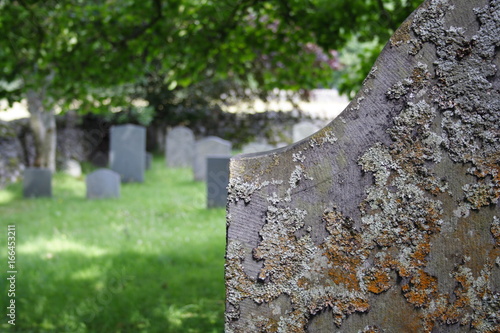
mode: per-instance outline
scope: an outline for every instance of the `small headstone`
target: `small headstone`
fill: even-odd
[[[120,198],[120,175],[117,173],[109,169],[98,169],[87,176],[86,178],[87,198],[90,199],[115,198]]]
[[[51,181],[52,177],[52,173],[50,169],[40,168],[27,168],[24,170],[23,189],[23,195],[25,198],[38,197],[52,197],[52,186]]]
[[[145,169],[147,170],[151,169],[152,161],[152,153],[146,152],[145,157],[146,157],[145,162]]]
[[[231,148],[232,146],[230,142],[214,136],[211,136],[200,140],[196,142],[194,163],[193,166],[194,176],[195,180],[200,181],[206,181],[206,157],[210,155],[231,155]]]
[[[322,128],[310,122],[300,122],[302,123],[295,124],[293,127],[293,142],[297,142],[313,134]]]
[[[71,176],[76,178],[81,177],[82,173],[81,164],[77,161],[72,159],[68,159],[70,160],[65,161],[63,167],[63,172]]]
[[[242,148],[242,152],[243,154],[252,153],[262,152],[271,150],[275,148],[275,147],[271,145],[266,143],[253,142],[251,143],[245,144]]]
[[[169,131],[166,138],[166,144],[165,155],[167,167],[192,167],[193,163],[195,146],[195,141],[193,133],[190,129],[182,126],[178,126]]]
[[[212,155],[207,157],[207,208],[225,207],[227,200],[227,187],[229,180],[229,162],[231,155]]]
[[[112,126],[111,128],[110,147],[110,168],[114,171],[121,175],[121,182],[143,182],[144,180],[146,145],[146,129],[142,126],[127,124],[128,125]]]

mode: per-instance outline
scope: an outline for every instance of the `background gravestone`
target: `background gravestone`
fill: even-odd
[[[39,168],[27,168],[24,170],[23,187],[23,195],[25,198],[44,197],[52,197],[52,186],[51,181],[52,177],[52,173],[49,169]]]
[[[206,181],[206,157],[210,155],[231,155],[231,146],[232,146],[230,142],[214,136],[211,136],[200,140],[196,142],[195,149],[194,163],[193,165],[194,179],[198,181]]]
[[[313,134],[319,130],[320,130],[320,127],[310,122],[301,122],[299,123],[294,125],[292,130],[293,138],[293,142],[297,142]]]
[[[167,167],[187,167],[191,168],[193,164],[195,145],[195,141],[193,133],[190,129],[182,126],[178,126],[169,131],[166,138],[166,146],[165,155]]]
[[[116,198],[120,198],[120,189],[121,183],[119,174],[109,169],[99,169],[87,175],[86,180],[87,198],[90,199]]]
[[[207,157],[207,208],[225,207],[227,202],[227,186],[229,182],[229,162],[231,155],[211,155]]]
[[[110,168],[114,171],[120,174],[122,182],[144,182],[144,176],[146,156],[146,129],[142,126],[127,124],[128,125],[111,126],[110,147]]]
[[[271,150],[275,149],[275,147],[271,145],[266,143],[265,143],[254,142],[243,145],[242,149],[242,153],[244,154],[251,153],[262,152]]]
[[[306,140],[273,153],[238,157],[231,159],[227,219],[226,282],[226,332],[500,332],[500,95],[499,91],[500,1],[452,1],[437,0],[425,2],[395,33],[375,64],[360,91],[344,112],[326,127]]]

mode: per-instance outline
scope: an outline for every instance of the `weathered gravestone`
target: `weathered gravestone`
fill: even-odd
[[[229,182],[229,162],[231,155],[209,155],[207,158],[207,208],[225,207],[227,202],[227,186]]]
[[[252,142],[247,144],[243,145],[242,149],[242,153],[245,154],[251,153],[262,152],[271,150],[275,149],[275,147],[267,143]]]
[[[359,93],[343,113],[325,128],[307,140],[266,155],[239,156],[231,159],[227,221],[226,282],[226,332],[500,332],[500,71],[500,1],[453,1],[437,0],[426,2],[397,30],[375,64]]]
[[[310,122],[301,122],[299,123],[294,125],[292,130],[293,142],[297,142],[313,134],[319,130],[320,130],[320,127]]]
[[[130,124],[125,124],[127,125],[111,126],[110,147],[110,168],[114,171],[120,174],[122,182],[144,182],[144,176],[146,156],[146,131],[144,127]]]
[[[188,128],[182,126],[178,126],[169,131],[166,138],[166,146],[165,155],[167,167],[192,167],[193,163],[195,147],[195,139],[192,131]]]
[[[99,169],[86,176],[87,199],[92,199],[115,198],[120,198],[120,175],[112,170],[106,169]]]
[[[24,170],[23,185],[23,195],[25,198],[44,197],[52,197],[52,173],[49,169],[41,168],[27,168]]]
[[[200,140],[196,142],[195,149],[194,161],[193,165],[194,179],[198,181],[206,181],[206,171],[207,167],[206,161],[206,157],[210,155],[230,155],[232,146],[230,142],[214,136],[211,136]]]

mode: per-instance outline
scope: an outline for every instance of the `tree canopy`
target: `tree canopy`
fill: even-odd
[[[207,79],[234,79],[243,84],[264,90],[312,88],[331,85],[333,57],[330,50],[342,50],[355,35],[361,41],[377,39],[378,45],[368,54],[363,54],[366,64],[359,76],[365,75],[374,57],[395,29],[420,2],[416,0],[354,0],[276,0],[272,1],[234,0],[201,1],[187,0],[164,1],[160,0],[140,1],[133,0],[107,1],[58,0],[40,1],[0,1],[0,27],[3,33],[0,37],[0,60],[3,65],[2,81],[18,83],[18,89],[3,91],[3,96],[13,100],[24,98],[23,91],[30,87],[42,87],[53,74],[53,80],[47,92],[55,101],[81,99],[90,95],[96,98],[103,94],[102,88],[136,81],[149,73],[160,74],[169,88],[185,87]],[[359,82],[351,82],[352,87],[346,86],[346,90],[354,89]]]
[[[336,51],[342,52],[351,40],[374,41],[369,50],[358,50],[361,60],[357,73],[347,72],[340,84],[341,90],[348,93],[357,89],[382,46],[397,27],[422,0],[148,0],[144,1],[130,0],[0,0],[0,62],[2,66],[0,78],[0,98],[7,98],[10,103],[28,97],[28,108],[36,124],[52,117],[41,117],[45,111],[53,112],[54,108],[108,112],[112,106],[129,104],[132,96],[161,100],[155,107],[157,113],[169,103],[175,103],[175,99],[164,98],[184,89],[197,89],[204,85],[216,86],[216,97],[238,95],[264,96],[278,88],[293,91],[333,86],[334,71],[340,69]],[[39,141],[45,140],[43,134],[50,125],[37,129],[42,134]],[[161,96],[152,96],[155,90]]]

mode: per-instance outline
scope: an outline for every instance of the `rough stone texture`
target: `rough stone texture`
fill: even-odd
[[[110,149],[110,168],[114,171],[121,175],[121,182],[143,182],[146,160],[146,131],[144,127],[130,124],[115,126],[111,126]]]
[[[198,181],[206,181],[206,173],[207,167],[206,160],[207,156],[212,155],[231,155],[231,148],[232,146],[230,142],[214,136],[210,136],[196,142],[195,147],[195,152],[193,166],[194,179]]]
[[[227,202],[227,186],[229,182],[229,163],[231,156],[229,155],[211,155],[207,157],[207,208],[225,207]]]
[[[193,163],[195,147],[195,140],[193,132],[188,128],[182,126],[178,126],[169,131],[166,138],[166,146],[165,155],[167,167],[192,167]]]
[[[87,199],[120,198],[120,175],[112,170],[106,169],[99,169],[86,176]]]
[[[52,197],[52,173],[49,169],[39,168],[27,168],[24,170],[23,185],[23,195],[25,198],[48,197]]]
[[[231,160],[227,220],[226,279],[226,332],[500,332],[500,90],[498,49],[500,45],[500,2],[483,0],[465,1],[432,0],[424,3],[395,33],[375,64],[362,89],[342,114],[326,127],[308,139],[268,154],[239,155]]]

